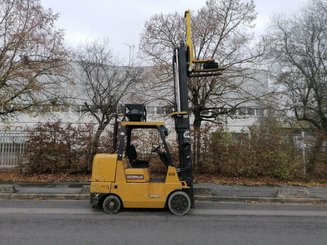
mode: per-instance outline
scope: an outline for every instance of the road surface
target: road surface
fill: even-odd
[[[319,245],[327,245],[327,206],[314,205],[258,204],[217,203],[204,202],[197,203],[195,208],[188,215],[181,217],[174,216],[166,210],[125,210],[115,215],[105,215],[101,210],[91,209],[86,201],[32,201],[0,200],[0,244],[119,244],[203,244],[244,245],[262,244],[267,245],[271,244],[306,245],[310,244]]]

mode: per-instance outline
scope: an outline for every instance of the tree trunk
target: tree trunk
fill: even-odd
[[[104,124],[106,125],[99,125],[91,143],[90,151],[88,161],[88,172],[91,172],[92,168],[92,165],[93,159],[95,155],[98,151],[99,143],[101,135],[108,124]]]

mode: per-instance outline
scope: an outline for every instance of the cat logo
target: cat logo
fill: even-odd
[[[144,180],[144,175],[132,174],[134,175],[126,175],[127,180]]]

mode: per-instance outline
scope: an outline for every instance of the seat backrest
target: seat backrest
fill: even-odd
[[[137,153],[135,148],[134,145],[131,145],[127,148],[126,153],[128,158],[130,162],[134,162],[137,158]]]

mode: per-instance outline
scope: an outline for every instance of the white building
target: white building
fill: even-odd
[[[0,122],[0,167],[16,165],[18,158],[14,154],[23,152],[23,139],[27,128],[32,128],[39,123],[55,122],[60,121],[64,124],[72,123],[76,125],[83,124],[95,124],[96,122],[93,117],[84,113],[85,106],[84,103],[88,102],[83,90],[79,84],[63,84],[63,91],[69,99],[69,105],[52,105],[40,106],[33,110],[24,113],[20,113],[6,118]],[[231,132],[239,133],[245,130],[250,126],[257,122],[264,114],[264,110],[261,105],[253,100],[248,102],[241,104],[237,110],[231,115],[225,116],[220,116],[220,123],[222,122],[225,129]],[[168,111],[167,107],[159,102],[152,102],[147,105],[148,121],[165,121],[171,132],[173,130],[174,122],[169,116],[170,111]],[[260,72],[255,79],[249,80],[241,86],[250,94],[255,94],[258,98],[268,93],[268,77],[265,72]],[[125,100],[129,103],[138,103],[142,102],[142,95],[135,92],[135,96],[131,96]],[[235,94],[231,97],[234,97],[235,104],[240,101],[239,94]],[[156,90],[157,96],[163,96]],[[142,89],[146,88],[144,81]],[[151,84],[156,84],[152,80]]]

